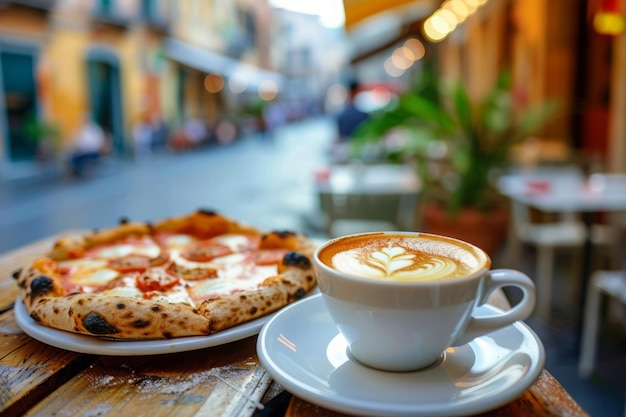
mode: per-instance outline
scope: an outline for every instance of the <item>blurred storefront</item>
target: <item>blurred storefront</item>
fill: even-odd
[[[201,124],[207,134],[222,121],[240,117],[260,101],[273,99],[283,86],[282,77],[272,70],[271,13],[267,1],[125,0],[64,0],[10,1],[0,2],[0,145],[0,178],[18,178],[35,174],[56,163],[70,147],[75,133],[88,117],[102,127],[110,140],[109,152],[119,156],[130,156],[134,153],[133,132],[138,125],[166,126],[173,132],[185,128],[188,123]]]
[[[184,134],[186,124],[198,124],[201,120],[205,131],[202,138],[186,138],[192,141],[231,141],[241,127],[233,121],[249,118],[260,117],[255,106],[265,99],[273,99],[283,86],[282,76],[273,71],[270,59],[270,43],[271,11],[266,1],[195,2],[190,1],[177,3],[169,36],[164,43],[164,51],[168,59],[172,62],[171,79],[176,80],[174,87],[176,98],[170,112],[173,126]]]
[[[130,151],[129,134],[132,125],[146,113],[160,114],[163,76],[163,65],[161,40],[167,28],[168,1],[4,1],[0,14],[0,43],[3,108],[0,112],[0,131],[3,139],[0,144],[1,177],[12,178],[31,175],[45,166],[46,159],[58,159],[69,148],[75,133],[86,119],[92,119],[105,131],[110,142],[110,152],[123,156]]]

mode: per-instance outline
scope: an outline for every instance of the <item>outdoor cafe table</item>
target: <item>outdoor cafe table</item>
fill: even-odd
[[[597,215],[601,213],[609,213],[626,212],[626,176],[606,174],[596,174],[587,178],[571,172],[560,173],[556,170],[535,174],[510,174],[499,179],[499,191],[511,199],[541,212],[560,215],[565,214],[580,214],[586,230],[583,252],[582,277],[578,293],[579,297],[578,304],[579,308],[577,320],[579,340],[582,332],[582,312],[592,272],[593,245],[592,238],[592,229]]]
[[[283,391],[260,364],[256,352],[256,335],[226,344],[185,352],[139,356],[112,356],[77,353],[54,347],[34,339],[23,332],[17,324],[14,315],[14,302],[19,292],[11,273],[46,252],[55,238],[48,238],[0,255],[0,415],[5,416],[158,416],[251,416],[265,403],[278,396]],[[495,410],[482,414],[488,416],[588,416],[554,378],[544,368],[534,384],[515,400]],[[285,417],[335,417],[343,415],[304,401],[294,396],[290,400]],[[490,303],[506,308],[506,301],[502,294],[495,294]]]

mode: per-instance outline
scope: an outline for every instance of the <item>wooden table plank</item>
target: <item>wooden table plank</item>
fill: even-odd
[[[82,355],[54,348],[31,338],[21,331],[15,321],[12,311],[0,315],[0,415],[5,416],[21,416],[27,411],[29,406],[37,402],[94,361],[96,357],[88,355]]]
[[[484,417],[588,417],[587,413],[567,394],[561,386],[545,369],[534,384],[522,395],[507,405],[479,415]],[[294,396],[284,417],[348,417],[349,415],[329,410],[310,403]]]
[[[260,365],[255,352],[256,337],[251,337],[231,344],[189,352],[149,356],[131,356],[101,357],[30,410],[25,416],[39,416],[50,415],[70,417],[76,415],[121,416],[138,416],[142,415],[161,416],[173,415],[185,417],[209,415],[228,416],[252,416],[270,383],[270,377]]]

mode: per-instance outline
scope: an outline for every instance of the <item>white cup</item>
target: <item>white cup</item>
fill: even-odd
[[[347,343],[352,357],[367,366],[385,371],[410,371],[422,369],[436,362],[447,348],[466,344],[475,338],[529,317],[536,304],[535,286],[529,277],[518,271],[507,269],[490,270],[491,262],[487,254],[471,244],[447,237],[415,232],[377,232],[343,236],[326,242],[317,249],[314,256],[314,266],[320,290],[330,314]],[[495,289],[508,286],[519,287],[523,298],[509,310],[485,317],[474,317],[472,313],[476,307],[485,303]],[[432,279],[438,275],[449,276],[444,279]],[[367,250],[356,249],[366,243]]]

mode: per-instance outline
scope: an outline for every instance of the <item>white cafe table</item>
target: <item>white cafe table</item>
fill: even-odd
[[[343,165],[334,165],[318,170],[315,180],[315,189],[319,200],[320,208],[326,219],[326,229],[329,235],[333,235],[333,225],[339,221],[361,221],[387,225],[398,230],[413,230],[415,226],[417,201],[421,187],[421,183],[415,172],[414,168],[408,165],[378,164],[371,165],[355,163]]]
[[[515,201],[543,212],[562,215],[576,213],[580,214],[586,229],[583,253],[582,276],[579,299],[579,308],[577,322],[580,336],[582,321],[582,310],[591,275],[593,248],[591,233],[595,216],[599,213],[605,213],[626,212],[626,175],[596,174],[586,177],[578,170],[566,170],[556,169],[546,171],[512,174],[501,177],[498,184],[500,192]]]

